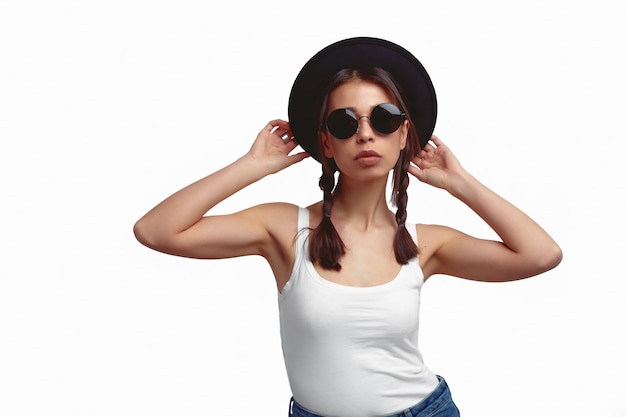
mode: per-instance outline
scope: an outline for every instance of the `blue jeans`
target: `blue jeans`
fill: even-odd
[[[403,410],[402,412],[382,417],[460,417],[459,411],[452,399],[451,393],[445,380],[440,376],[438,376],[440,382],[436,389],[424,399],[413,407]],[[303,408],[292,398],[290,404],[289,417],[325,417],[313,413]]]

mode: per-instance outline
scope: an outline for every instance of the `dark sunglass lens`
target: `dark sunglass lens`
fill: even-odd
[[[326,124],[329,131],[336,139],[345,139],[349,138],[355,134],[358,128],[358,120],[352,111],[348,109],[337,109],[329,114]]]
[[[383,134],[389,134],[395,132],[400,126],[404,118],[404,114],[395,105],[388,103],[384,103],[375,107],[372,112],[370,119],[373,127],[379,132]]]

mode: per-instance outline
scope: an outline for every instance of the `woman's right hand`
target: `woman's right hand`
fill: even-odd
[[[305,159],[310,155],[306,152],[301,152],[289,155],[298,145],[294,139],[288,122],[283,120],[278,119],[271,121],[260,131],[247,155],[257,162],[263,165],[268,174],[275,173]],[[285,141],[280,137],[285,134],[292,139]]]
[[[249,151],[242,157],[221,169],[193,183],[171,195],[143,216],[135,225],[134,232],[140,242],[156,250],[181,256],[199,258],[221,258],[263,253],[274,244],[269,229],[283,226],[281,222],[276,222],[276,213],[280,206],[258,206],[229,215],[215,216],[207,213],[217,204],[237,192],[267,175],[277,172],[306,158],[309,154],[305,152],[290,154],[298,144],[293,140],[283,141],[281,136],[286,133],[290,139],[292,135],[288,122],[281,120],[272,120],[261,130]],[[291,208],[285,208],[285,212],[293,214]]]

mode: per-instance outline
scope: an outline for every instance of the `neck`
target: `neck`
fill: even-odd
[[[333,195],[333,206],[332,217],[343,222],[348,222],[354,225],[360,229],[365,230],[374,225],[386,224],[392,221],[395,225],[395,219],[387,204],[386,195],[387,178],[380,178],[375,180],[364,182],[354,182],[347,178],[341,178],[336,190]]]

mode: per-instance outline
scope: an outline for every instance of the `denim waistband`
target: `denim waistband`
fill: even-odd
[[[450,406],[450,412],[446,414],[442,414],[442,417],[447,416],[458,416],[458,410],[453,402],[450,390],[444,378],[438,375],[439,383],[435,390],[420,402],[417,404],[398,413],[380,417],[424,417],[432,415],[446,405]],[[300,406],[293,397],[290,402],[289,416],[298,417],[325,417],[313,413]]]

